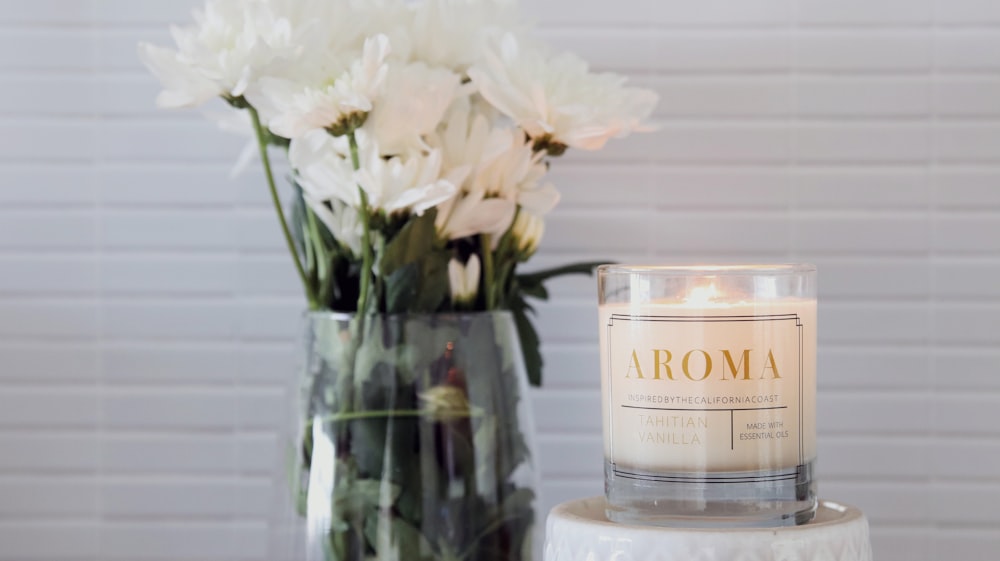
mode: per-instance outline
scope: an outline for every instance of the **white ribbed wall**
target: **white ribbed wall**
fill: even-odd
[[[601,154],[573,154],[553,167],[565,201],[552,217],[539,264],[584,258],[653,261],[811,261],[820,265],[820,454],[822,495],[856,504],[868,511],[879,561],[993,561],[1000,555],[1000,92],[1000,3],[995,0],[537,0],[528,4],[549,40],[662,92],[658,131],[613,144]],[[167,42],[166,23],[185,22],[194,0],[0,0],[0,561],[264,560],[283,380],[294,373],[294,340],[302,304],[256,169],[233,182],[226,176],[243,140],[217,131],[196,112],[162,113],[152,107],[157,86],[136,61],[135,42],[144,39]],[[535,394],[546,504],[602,492],[594,282],[579,279],[560,282],[540,316],[548,364],[546,389]]]

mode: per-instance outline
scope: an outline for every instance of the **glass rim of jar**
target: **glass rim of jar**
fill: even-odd
[[[617,275],[633,275],[637,274],[653,276],[683,277],[722,276],[795,276],[815,273],[817,269],[815,265],[804,263],[778,263],[776,264],[668,264],[652,265],[630,264],[607,264],[599,266],[597,270],[600,276]]]

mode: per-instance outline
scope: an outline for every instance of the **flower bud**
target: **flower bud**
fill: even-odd
[[[334,137],[338,137],[351,134],[364,125],[370,113],[362,111],[354,111],[340,116],[336,122],[326,127],[326,131]]]
[[[477,300],[481,271],[481,262],[477,255],[473,254],[464,266],[456,259],[450,260],[448,269],[452,301],[456,307],[472,305]]]
[[[522,209],[514,223],[512,229],[512,233],[516,241],[518,250],[522,259],[526,259],[535,253],[544,234],[544,220],[538,216]]]
[[[433,419],[439,421],[444,421],[471,416],[472,412],[470,404],[463,390],[457,387],[444,385],[431,388],[418,396],[423,405],[422,409]]]
[[[536,152],[545,152],[552,157],[559,157],[565,154],[569,147],[568,145],[556,140],[549,134],[533,139],[533,150]]]

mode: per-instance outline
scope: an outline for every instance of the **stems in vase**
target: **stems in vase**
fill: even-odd
[[[261,158],[273,203],[285,240],[287,248],[290,253],[296,269],[303,286],[311,310],[318,310],[319,304],[314,289],[308,278],[290,232],[277,189],[267,149],[267,142],[264,129],[257,111],[254,107],[247,105],[247,109],[250,114]]]
[[[358,185],[360,203],[359,214],[362,224],[363,231],[362,236],[362,268],[360,282],[360,290],[358,304],[358,314],[363,316],[367,311],[371,282],[372,268],[374,259],[371,241],[371,230],[368,197],[362,186]],[[360,171],[359,151],[355,131],[347,133],[349,143],[353,170]]]
[[[488,234],[482,234],[480,237],[483,259],[483,286],[485,294],[485,308],[487,312],[496,309],[495,286],[495,273],[494,256],[492,246],[492,236]]]

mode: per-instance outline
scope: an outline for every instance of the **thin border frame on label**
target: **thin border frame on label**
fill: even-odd
[[[739,315],[717,316],[672,316],[620,314],[611,313],[606,328],[606,338],[608,402],[608,437],[609,459],[614,475],[627,478],[659,482],[708,484],[709,483],[758,482],[756,477],[739,477],[740,481],[732,481],[727,478],[711,477],[707,474],[701,477],[691,477],[675,475],[649,476],[619,470],[614,460],[614,417],[612,408],[613,386],[613,372],[611,363],[612,349],[612,328],[616,319],[631,322],[702,323],[765,321],[787,321],[794,320],[798,337],[798,464],[792,472],[766,476],[760,482],[775,481],[774,477],[789,478],[797,477],[805,464],[804,449],[804,325],[799,314]]]

